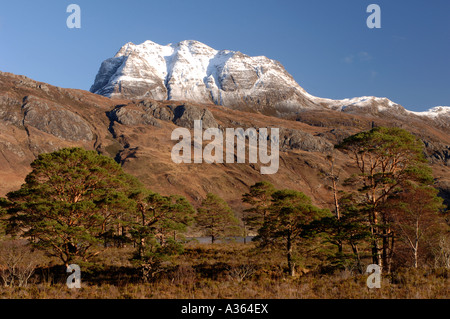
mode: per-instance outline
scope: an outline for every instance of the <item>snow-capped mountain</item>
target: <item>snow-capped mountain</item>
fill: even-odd
[[[219,51],[197,41],[183,41],[179,43],[162,46],[151,41],[147,41],[139,45],[128,43],[121,48],[115,56],[103,62],[90,91],[102,95],[110,97],[137,98],[151,98],[159,100],[183,100],[238,107],[244,106],[258,109],[262,109],[269,106],[279,110],[288,109],[296,109],[300,107],[316,107],[315,103],[309,101],[306,97],[306,93],[280,63],[263,56],[251,57],[236,51],[224,50]]]
[[[90,92],[110,97],[132,98],[136,99],[147,98],[158,100],[178,100],[202,103],[212,103],[245,110],[251,109],[273,115],[280,115],[298,112],[302,110],[326,108],[349,113],[369,113],[373,115],[418,116],[446,122],[450,116],[450,107],[436,107],[424,112],[412,112],[387,98],[368,96],[339,100],[316,97],[305,91],[284,68],[279,62],[263,56],[251,57],[240,52],[227,50],[216,50],[198,41],[188,40],[176,44],[160,45],[151,41],[146,41],[139,45],[128,43],[123,46],[114,57],[103,61]]]
[[[421,116],[426,116],[431,118],[442,117],[446,117],[450,118],[450,106],[437,106],[432,108],[427,111],[421,112],[416,112],[408,111],[411,113]]]

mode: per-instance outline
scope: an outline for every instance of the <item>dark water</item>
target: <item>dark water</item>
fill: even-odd
[[[214,242],[215,243],[244,243],[244,237],[228,237],[224,238],[216,238]],[[190,242],[204,244],[211,244],[211,237],[188,237],[187,239],[186,237],[186,242]],[[249,236],[245,237],[245,243],[250,243],[254,237],[255,236]]]

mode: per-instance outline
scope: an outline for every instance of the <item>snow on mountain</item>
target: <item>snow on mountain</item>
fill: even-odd
[[[432,108],[427,111],[422,112],[418,112],[408,111],[408,112],[419,116],[423,116],[432,118],[441,117],[450,117],[450,106],[437,106]]]
[[[373,115],[402,116],[414,115],[435,119],[450,116],[449,107],[436,107],[425,112],[412,112],[405,109],[400,105],[386,98],[367,96],[338,100],[316,97],[305,91],[284,68],[279,62],[263,56],[251,57],[240,52],[228,50],[216,50],[198,41],[187,40],[174,44],[162,45],[149,41],[136,45],[130,42],[124,45],[113,58],[105,60],[102,64],[91,88],[91,92],[109,97],[135,98],[133,99],[150,98],[158,100],[181,100],[222,105],[245,110],[251,109],[273,115],[296,113],[305,109],[321,109],[325,108],[350,113],[369,113]]]
[[[382,114],[386,115],[401,116],[415,115],[424,118],[429,118],[435,120],[439,119],[439,120],[450,117],[450,106],[438,106],[422,112],[409,111],[399,104],[392,101],[387,98],[383,97],[366,96],[350,98],[339,100],[335,100],[317,97],[311,95],[306,92],[306,96],[312,101],[334,110],[350,113],[370,113],[373,115]]]
[[[217,50],[197,41],[183,41],[177,44],[159,45],[149,40],[139,45],[128,43],[119,50],[115,57],[105,60],[102,64],[90,91],[99,94],[110,97],[139,98],[147,97],[160,100],[184,100],[238,107],[243,105],[261,110],[268,106],[277,109],[293,109],[317,106],[303,96],[305,92],[279,62],[263,56],[251,57],[237,51],[223,50]]]

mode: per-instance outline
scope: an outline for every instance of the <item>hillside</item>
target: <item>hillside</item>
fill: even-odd
[[[217,193],[228,201],[236,210],[240,210],[240,197],[252,184],[263,179],[271,181],[276,187],[300,190],[312,197],[317,206],[329,207],[331,203],[330,183],[327,177],[330,165],[326,158],[333,151],[333,146],[347,136],[370,128],[374,125],[397,126],[404,128],[421,138],[424,142],[428,159],[432,165],[437,186],[448,202],[450,193],[450,133],[445,122],[436,122],[427,117],[412,115],[405,120],[404,115],[395,116],[385,115],[381,112],[345,112],[322,108],[307,110],[287,118],[272,117],[255,112],[247,112],[209,103],[195,103],[183,101],[158,101],[151,99],[128,99],[108,98],[82,90],[64,89],[8,73],[0,73],[0,196],[19,188],[30,169],[29,165],[39,153],[50,152],[63,147],[78,146],[96,150],[115,159],[122,164],[126,171],[136,176],[152,190],[166,194],[183,194],[195,204],[209,192]],[[272,175],[260,175],[260,164],[174,164],[171,159],[171,149],[176,142],[170,139],[172,131],[178,127],[191,128],[194,119],[203,119],[204,124],[222,128],[240,127],[251,128],[280,127],[280,166],[278,172]],[[334,151],[341,182],[355,170],[348,157],[339,151]]]

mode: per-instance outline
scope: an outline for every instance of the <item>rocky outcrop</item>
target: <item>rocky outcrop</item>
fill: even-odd
[[[439,190],[439,194],[438,195],[444,200],[444,204],[448,207],[446,208],[450,208],[450,180],[446,180],[448,181],[440,181],[435,185],[438,190]]]
[[[6,95],[0,96],[0,121],[25,129],[29,126],[31,126],[41,131],[69,141],[90,141],[94,137],[88,123],[84,119],[63,107],[50,102],[45,102],[41,99],[31,96],[24,97],[22,101],[16,98]]]
[[[124,106],[118,106],[113,110],[107,114],[111,121],[130,126],[145,125],[150,125],[160,127],[160,123],[157,121],[155,116],[151,113],[151,108],[137,107],[133,105],[131,106],[126,105]]]
[[[194,120],[202,120],[202,125],[204,129],[209,128],[217,128],[218,124],[210,111],[206,108],[189,104],[171,104],[167,105],[158,103],[154,101],[145,100],[138,103],[132,103],[128,105],[121,105],[116,107],[115,109],[108,113],[109,118],[113,121],[126,125],[132,126],[141,125],[150,125],[160,127],[161,125],[158,120],[169,122],[169,121],[179,126],[188,128],[190,129],[194,127]]]
[[[280,149],[285,151],[291,149],[297,149],[310,152],[328,152],[334,149],[334,145],[325,139],[321,137],[316,137],[309,133],[298,130],[292,129],[284,129],[284,128],[280,130]]]
[[[446,145],[439,142],[434,142],[426,140],[423,140],[425,146],[426,154],[430,161],[433,162],[441,163],[447,166],[450,166],[450,145]]]
[[[0,121],[17,126],[21,126],[23,123],[23,116],[21,111],[22,101],[17,98],[8,95],[0,96]]]
[[[43,102],[33,98],[34,97],[27,96],[22,107],[24,113],[23,124],[25,126],[32,126],[41,131],[69,141],[89,141],[93,139],[93,134],[87,122],[78,115],[65,109],[64,107]]]
[[[188,128],[194,128],[194,120],[202,120],[202,129],[213,128],[218,128],[218,125],[213,115],[208,109],[195,106],[187,104],[176,106],[170,106],[174,113],[174,117],[173,121],[176,125]]]

